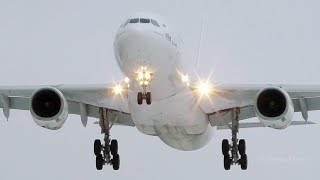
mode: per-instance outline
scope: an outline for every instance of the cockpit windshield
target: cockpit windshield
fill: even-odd
[[[150,23],[150,19],[140,18],[140,23]]]
[[[129,23],[138,23],[139,22],[139,18],[133,18],[135,19],[130,19]]]
[[[129,20],[128,19],[128,23],[141,23],[145,24],[150,23],[155,26],[157,27],[161,27],[160,26],[157,21],[153,19],[143,18],[134,18]],[[123,26],[123,27],[127,25],[127,24],[126,22]]]
[[[151,23],[155,26],[160,27],[158,23],[156,23],[158,22],[153,19],[151,19]]]

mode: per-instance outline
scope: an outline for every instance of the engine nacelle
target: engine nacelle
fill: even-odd
[[[40,89],[33,93],[30,100],[30,111],[34,120],[36,124],[42,127],[53,130],[56,130],[62,127],[66,120],[68,115],[68,104],[65,98],[61,92],[57,89],[52,87],[46,87]]]
[[[269,88],[262,89],[257,95],[255,101],[255,111],[257,116],[261,122],[262,123],[266,126],[276,129],[283,129],[289,126],[293,118],[294,112],[294,106],[292,101],[289,95],[286,91],[279,87],[267,87]]]

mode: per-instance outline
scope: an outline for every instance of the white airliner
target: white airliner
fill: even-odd
[[[320,110],[320,86],[254,85],[216,85],[212,82],[199,80],[186,70],[186,61],[182,58],[178,39],[170,30],[166,23],[156,16],[145,14],[138,14],[126,20],[119,29],[114,40],[114,48],[115,58],[125,78],[121,81],[109,84],[87,85],[25,86],[0,86],[0,106],[3,110],[5,117],[9,119],[10,109],[30,110],[35,123],[41,127],[53,130],[61,128],[67,119],[68,114],[80,114],[82,125],[87,126],[88,117],[99,119],[99,124],[104,135],[103,143],[99,140],[94,141],[94,152],[96,156],[96,169],[101,170],[106,165],[112,165],[114,170],[118,170],[120,165],[120,158],[118,152],[118,142],[109,138],[110,130],[113,125],[131,126],[136,128],[143,134],[159,137],[164,143],[173,148],[185,151],[196,150],[206,145],[210,140],[214,131],[218,129],[231,129],[232,138],[230,143],[225,138],[222,142],[222,153],[224,157],[224,168],[228,171],[233,164],[240,165],[243,170],[247,169],[247,158],[245,140],[236,138],[240,128],[267,127],[278,129],[284,129],[291,125],[298,125],[315,124],[308,121],[308,111]],[[292,121],[294,112],[301,112],[304,119],[303,121]],[[256,116],[259,120],[257,123],[242,121]]]

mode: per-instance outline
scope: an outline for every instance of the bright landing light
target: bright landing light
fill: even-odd
[[[131,80],[127,77],[125,77],[124,81],[126,82],[124,83],[129,83],[130,81]]]
[[[150,80],[151,76],[150,72],[145,72],[145,78],[146,80]]]
[[[197,89],[201,96],[202,95],[208,95],[210,94],[212,90],[212,86],[207,82],[202,82],[198,85]]]
[[[142,80],[144,77],[144,75],[142,71],[141,70],[138,74],[137,78],[138,80]]]
[[[190,76],[181,74],[181,79],[183,83],[185,83],[188,87],[190,84],[190,82],[189,77]]]
[[[118,84],[113,87],[113,93],[116,95],[120,95],[123,91],[123,87],[122,89],[121,85],[118,85]]]
[[[136,72],[136,80],[139,82],[140,86],[145,87],[147,87],[150,83],[150,82],[152,79],[153,73],[149,71],[148,71],[146,66],[141,66]]]
[[[181,77],[183,82],[186,83],[190,82],[189,81],[189,79],[188,75],[182,75],[182,77]]]

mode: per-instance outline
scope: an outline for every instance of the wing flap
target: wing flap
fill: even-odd
[[[310,111],[319,110],[320,108],[320,97],[304,97],[306,102],[306,107],[308,111]],[[295,112],[301,112],[301,107],[298,99],[293,99],[293,101],[295,108]]]
[[[239,128],[250,128],[265,127],[267,127],[262,124],[263,123],[257,122],[246,122],[242,123],[239,123]],[[303,125],[311,125],[316,124],[316,123],[309,121],[308,122],[304,121],[292,121],[290,125],[290,126]],[[229,126],[225,125],[223,126],[217,126],[217,129],[220,130],[229,129]]]
[[[223,126],[227,123],[231,123],[232,120],[234,116],[233,111],[233,109],[228,109],[224,110],[216,112],[209,114],[209,116],[210,124],[213,126]],[[252,118],[257,116],[256,115],[253,106],[249,105],[251,106],[245,106],[241,108],[240,107],[239,121]]]
[[[8,97],[9,99],[10,104],[9,108],[12,109],[25,110],[29,110],[30,108],[30,102],[29,104],[30,98],[26,97]],[[2,103],[0,103],[0,108],[3,108],[4,106],[4,104]]]
[[[135,126],[132,119],[130,114],[128,113],[123,112],[115,110],[109,109],[108,110],[108,117],[112,123],[113,121],[114,123],[115,118],[116,117],[118,113],[120,113],[118,116],[116,121],[115,124],[119,125],[130,126]],[[87,111],[87,116],[90,117],[99,119],[100,115],[99,111],[100,107],[92,105],[86,104],[85,104]],[[80,103],[71,101],[68,101],[68,103],[69,113],[72,114],[80,115],[81,117]]]

